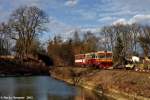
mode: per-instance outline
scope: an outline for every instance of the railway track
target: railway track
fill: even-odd
[[[125,69],[112,69],[110,70],[119,71],[125,71],[132,72],[145,73],[150,73],[150,70],[137,70]]]
[[[114,68],[116,69],[112,68],[110,69],[99,69],[102,70],[108,70],[121,71],[126,71],[131,72],[144,73],[150,73],[150,70],[146,70],[142,69],[144,70],[140,69],[132,69],[118,68]],[[91,68],[92,70],[92,67],[87,67],[83,66],[85,67],[81,66],[83,67],[79,66],[74,66],[77,68],[89,68],[90,69]],[[93,67],[93,69],[98,69],[100,68]]]

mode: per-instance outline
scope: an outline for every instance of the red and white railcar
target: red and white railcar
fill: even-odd
[[[78,54],[76,55],[75,56],[75,64],[80,66],[84,66],[85,64],[85,54]]]
[[[82,65],[87,66],[95,66],[101,68],[108,68],[112,66],[113,65],[112,56],[112,52],[110,51],[100,51],[96,52],[92,52],[84,54],[81,54],[75,55],[75,64],[77,65],[84,66]]]
[[[113,64],[112,56],[112,52],[110,51],[99,51],[96,53],[97,59],[96,64],[101,68],[105,68],[103,69],[111,67]]]

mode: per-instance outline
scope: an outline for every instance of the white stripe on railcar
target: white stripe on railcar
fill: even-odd
[[[79,59],[74,61],[77,63],[84,62],[85,62],[85,59]]]

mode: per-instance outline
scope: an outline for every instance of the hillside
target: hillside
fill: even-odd
[[[51,75],[56,78],[74,84],[100,92],[100,91],[110,95],[115,96],[114,92],[115,93],[116,93],[132,100],[136,98],[141,99],[141,100],[144,98],[150,98],[150,73],[143,73],[135,72],[128,70],[127,71],[123,70],[101,70],[97,69],[81,68],[72,68],[56,67],[58,68],[54,68],[51,72]]]

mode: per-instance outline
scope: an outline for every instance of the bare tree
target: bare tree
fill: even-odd
[[[12,35],[11,33],[12,40],[13,39],[17,40],[17,46],[19,51],[17,52],[20,53],[24,56],[27,56],[29,52],[29,49],[33,40],[41,33],[47,29],[44,26],[44,24],[48,22],[48,18],[46,14],[45,15],[44,11],[34,6],[30,7],[21,7],[17,9],[12,13],[10,17],[9,23],[11,30]]]
[[[75,30],[73,34],[72,40],[73,44],[73,48],[74,54],[84,53],[83,40],[82,42],[81,35],[80,36],[79,31]]]
[[[104,43],[106,51],[107,50],[112,50],[114,55],[113,54],[114,59],[117,57],[119,61],[119,56],[123,58],[125,58],[129,56],[135,54],[133,53],[137,52],[136,47],[137,49],[137,38],[140,32],[140,28],[138,24],[127,25],[123,25],[119,24],[118,25],[108,26],[103,27],[101,31],[101,34],[100,34],[103,38]],[[120,49],[119,52],[120,53],[115,53],[118,52],[118,50],[115,48],[119,48]],[[117,42],[119,41],[123,42],[120,44]],[[121,46],[120,48],[118,46],[120,45]]]
[[[102,28],[100,35],[102,35],[102,36],[104,40],[105,49],[108,50],[108,49],[113,51],[115,41],[116,37],[115,30],[114,31],[114,26],[106,26]]]
[[[141,30],[142,28],[142,30],[140,34],[138,39],[141,46],[144,52],[145,56],[147,56],[150,52],[149,53],[150,47],[150,26],[142,26]]]
[[[63,42],[62,43],[62,39],[61,36],[56,36],[51,40],[49,40],[48,47],[47,46],[48,55],[53,59],[54,63],[54,65],[60,65],[58,66],[62,65],[63,61],[63,58],[62,60],[60,56],[61,52],[61,48],[62,49],[61,47]]]
[[[89,31],[88,32],[84,34],[84,36],[83,40],[84,44],[83,43],[84,47],[84,51],[87,52],[92,52],[97,50],[98,45],[97,42],[98,44],[98,39],[94,34]]]
[[[73,35],[73,40],[74,44],[79,45],[81,41],[78,31],[76,30]]]
[[[1,23],[0,26],[0,55],[6,55],[10,53],[10,52],[9,48],[10,50],[9,46],[10,48],[10,43],[8,35],[9,35],[9,28],[7,24],[3,23]]]
[[[139,25],[135,23],[134,24],[128,25],[125,26],[127,31],[126,36],[127,34],[127,36],[126,40],[130,42],[126,42],[129,43],[127,48],[129,53],[127,54],[132,55],[138,54],[137,48],[138,42],[138,37],[141,31],[140,29],[140,25]]]

